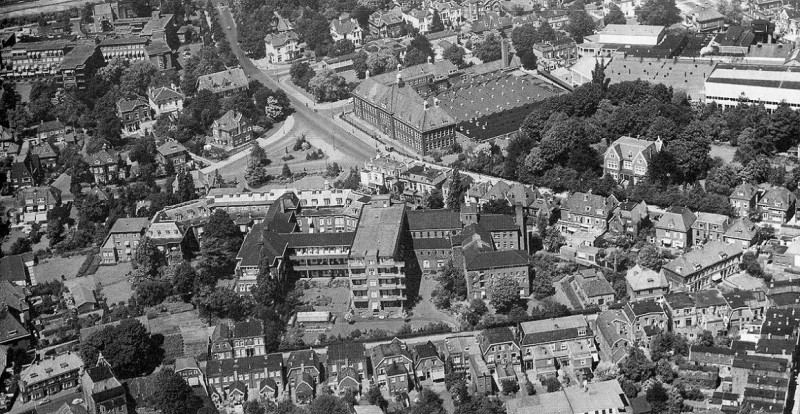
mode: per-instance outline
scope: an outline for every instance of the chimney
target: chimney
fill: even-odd
[[[426,112],[427,111],[429,107],[429,103],[425,100],[423,102],[423,108]]]
[[[502,40],[501,41],[501,52],[502,66],[503,68],[507,68],[509,64],[509,49],[508,42],[504,39]]]
[[[434,107],[439,107],[439,104],[440,102],[438,98],[434,97],[433,101],[434,105]]]
[[[427,59],[427,63],[429,64],[433,64],[433,60],[430,55],[429,57],[428,55]]]
[[[400,71],[398,71],[396,76],[397,82],[397,86],[400,88],[404,86],[404,82],[402,78],[402,75]]]
[[[366,70],[365,73],[365,79],[369,79],[370,75],[370,74],[369,70]]]

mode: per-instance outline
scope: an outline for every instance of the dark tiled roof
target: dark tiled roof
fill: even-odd
[[[264,336],[264,332],[263,327],[260,321],[256,320],[252,320],[248,321],[240,322],[234,325],[233,332],[233,338],[239,338],[260,337]]]
[[[449,250],[452,246],[451,242],[449,238],[419,238],[413,240],[413,246],[415,250]]]
[[[355,232],[327,232],[323,233],[292,233],[286,236],[289,248],[300,247],[342,246],[351,246],[355,236]]]
[[[790,355],[793,353],[795,346],[795,342],[790,339],[773,339],[761,338],[756,345],[756,353],[762,354],[781,355]]]
[[[762,325],[762,334],[777,335],[791,335],[800,325],[800,312],[798,312],[794,309],[771,309],[767,311],[764,323]]]
[[[516,342],[514,335],[510,328],[506,327],[499,328],[495,328],[485,329],[481,334],[483,341],[481,341],[487,345],[502,344],[510,342]]]
[[[307,367],[312,367],[318,370],[319,360],[317,353],[312,349],[306,350],[292,351],[289,355],[287,362],[288,369],[299,369],[303,364]]]
[[[414,353],[417,361],[428,358],[439,358],[439,354],[437,349],[435,345],[429,340],[427,343],[414,346]]]
[[[363,343],[335,342],[327,346],[327,359],[329,363],[335,361],[345,360],[346,359],[352,361],[360,361],[366,359],[366,350]]]
[[[405,365],[401,363],[400,364],[396,363],[392,363],[392,364],[387,366],[386,369],[386,375],[390,377],[395,376],[408,374]]]
[[[396,84],[387,86],[372,78],[367,78],[351,94],[373,105],[381,107],[399,121],[416,129],[423,132],[439,129],[449,125],[455,125],[455,119],[440,107],[431,106],[425,111],[422,97],[410,87],[401,87]]]
[[[650,300],[643,301],[633,302],[628,302],[628,303],[625,309],[631,311],[633,315],[637,317],[640,316],[651,313],[663,313],[663,309],[657,302]]]
[[[775,372],[786,372],[788,361],[783,358],[766,357],[746,355],[738,355],[734,360],[733,367],[747,369]]]
[[[266,366],[268,370],[272,371],[277,370],[282,368],[283,364],[283,357],[281,353],[274,353],[266,355]]]
[[[460,213],[449,210],[442,209],[440,210],[421,210],[409,211],[406,213],[409,227],[410,230],[436,230],[461,229]]]
[[[519,226],[515,221],[515,217],[511,215],[495,214],[481,214],[479,217],[479,224],[487,230],[491,232],[494,231],[499,231],[518,230]]]
[[[14,282],[27,282],[27,269],[25,265],[25,261],[23,255],[12,255],[0,258],[0,278]]]
[[[721,292],[715,289],[711,289],[707,290],[703,290],[692,293],[695,299],[695,304],[698,308],[702,308],[714,306],[723,306],[727,304],[727,303]]]
[[[664,295],[664,299],[667,304],[674,310],[694,307],[695,303],[693,297],[687,292],[676,292]]]
[[[473,271],[497,268],[517,266],[526,266],[529,262],[529,258],[526,252],[519,250],[503,250],[499,251],[491,251],[478,253],[468,260],[466,267],[467,271]]]

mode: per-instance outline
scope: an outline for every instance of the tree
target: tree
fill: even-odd
[[[725,163],[710,169],[707,174],[705,187],[707,191],[725,196],[729,196],[733,190],[739,183],[738,171],[732,164]]]
[[[309,82],[315,75],[314,69],[310,67],[309,63],[306,61],[297,61],[291,64],[290,71],[291,82],[303,89],[307,89]]]
[[[663,385],[659,382],[654,382],[647,391],[645,396],[647,401],[650,405],[654,414],[659,414],[666,413],[669,408],[667,404],[669,397],[667,392]]]
[[[482,41],[474,50],[474,55],[484,63],[490,62],[498,60],[502,57],[501,44],[501,39],[493,33],[489,31]]]
[[[197,194],[195,190],[195,185],[194,180],[191,174],[187,171],[181,170],[178,175],[178,187],[177,192],[175,195],[180,202],[184,202],[197,199],[198,198]]]
[[[627,356],[620,365],[620,372],[626,379],[640,383],[648,379],[653,376],[655,367],[654,363],[650,361],[640,348],[636,347],[632,347]]]
[[[451,46],[444,50],[442,55],[444,59],[448,60],[455,65],[460,67],[464,65],[464,60],[465,52],[463,48],[456,44],[451,45]]]
[[[370,387],[365,396],[367,401],[372,405],[378,406],[381,410],[385,410],[388,405],[388,403],[385,399],[379,387],[375,385]]]
[[[428,388],[422,388],[418,396],[417,402],[412,406],[408,412],[410,414],[446,414],[441,397],[433,391]]]
[[[171,288],[168,281],[146,279],[136,284],[135,293],[136,303],[148,307],[157,305],[161,303],[166,299],[170,292]]]
[[[363,51],[359,51],[353,58],[353,68],[355,72],[358,79],[364,79],[366,76],[366,71],[368,70],[367,61],[368,57],[367,53]]]
[[[531,310],[531,319],[535,320],[539,320],[564,317],[565,316],[569,316],[571,313],[567,306],[556,301],[551,298],[543,299],[540,304]]]
[[[770,275],[764,271],[755,254],[748,251],[742,255],[740,266],[741,270],[745,271],[750,275],[757,278],[763,279],[768,282],[772,279]]]
[[[530,52],[533,52],[533,45],[541,41],[541,35],[534,25],[530,23],[524,24],[514,28],[511,34],[512,43],[515,49],[520,56],[523,56]]]
[[[617,5],[612,2],[609,6],[609,12],[604,18],[604,25],[615,24],[626,24],[627,22],[625,15]]]
[[[395,70],[399,63],[393,54],[386,51],[379,51],[378,53],[372,54],[367,58],[366,63],[370,76],[374,76]]]
[[[504,314],[508,313],[514,306],[520,302],[519,285],[513,277],[507,276],[498,277],[490,287],[490,293],[491,297],[490,302],[497,312]]]
[[[289,164],[284,163],[282,170],[281,177],[284,178],[290,178],[292,177],[292,173],[288,165]]]
[[[134,253],[131,264],[133,269],[137,271],[137,275],[141,278],[148,279],[153,279],[157,278],[161,267],[167,262],[163,253],[156,247],[151,238],[144,236],[140,241]]]
[[[409,47],[406,52],[404,59],[404,65],[407,67],[427,63],[431,57],[423,51],[417,48]]]
[[[473,326],[478,324],[481,318],[489,312],[488,308],[483,300],[478,298],[474,298],[471,302],[467,312],[465,316],[468,322]]]
[[[242,235],[227,212],[223,210],[216,210],[209,219],[204,229],[204,240],[201,250],[200,268],[204,280],[215,284],[217,279],[232,276],[236,262],[235,258],[241,246],[243,239]]]
[[[714,346],[715,340],[713,333],[707,330],[703,330],[698,336],[695,342],[699,345],[707,347]]]
[[[115,373],[120,379],[124,379],[149,374],[161,361],[164,351],[160,348],[160,344],[147,330],[142,323],[135,319],[126,319],[115,326],[107,326],[102,329],[91,334],[86,340],[81,342],[79,349],[80,356],[87,367],[96,365],[100,352],[111,366]]]
[[[520,57],[520,61],[524,69],[533,70],[537,69],[537,58],[534,52],[524,52]]]
[[[741,0],[721,0],[718,4],[718,9],[719,13],[725,16],[725,22],[729,24],[738,24],[741,22],[743,15],[741,4]]]
[[[455,414],[505,414],[506,410],[504,405],[499,399],[490,397],[485,395],[479,394],[472,397],[460,404],[456,405]]]
[[[151,390],[154,392],[148,398],[148,403],[159,410],[164,414],[195,414],[203,405],[202,400],[193,391],[192,387],[188,384],[184,378],[169,369],[165,369],[158,372],[148,379],[151,383]]]
[[[605,63],[603,59],[599,60],[596,60],[594,68],[591,73],[592,77],[592,84],[600,86],[603,92],[607,91],[610,82],[610,78],[605,77]]]
[[[709,156],[710,146],[708,142],[704,140],[685,140],[680,138],[671,142],[668,150],[675,162],[675,167],[683,182],[693,182],[703,176],[710,167],[710,160]]]
[[[347,82],[343,77],[332,70],[328,69],[323,69],[312,78],[308,83],[308,89],[314,96],[318,102],[331,102],[345,99],[349,94]]]
[[[501,381],[501,387],[503,395],[512,395],[518,392],[520,388],[518,382],[514,379],[510,379],[506,378]]]
[[[153,65],[148,59],[144,61],[137,61],[133,63],[124,71],[120,81],[122,91],[127,94],[146,95],[152,79],[156,77],[158,73],[158,68]]]
[[[165,272],[165,276],[169,275],[168,279],[170,282],[174,293],[180,296],[183,301],[189,303],[193,295],[197,277],[197,273],[190,263],[187,261],[181,261],[180,263],[171,265],[169,270]]]
[[[232,289],[212,289],[207,287],[200,291],[200,293],[194,297],[193,302],[197,307],[199,312],[199,316],[210,321],[214,317],[222,319],[229,318],[238,321],[243,320],[252,313],[252,309],[254,304],[249,296],[245,297],[240,295]]]
[[[576,10],[570,14],[568,23],[566,29],[575,41],[581,43],[584,37],[593,34],[596,28],[594,21],[584,10]]]
[[[443,22],[439,13],[438,10],[434,9],[434,14],[433,14],[431,26],[429,28],[429,32],[432,33],[440,32],[444,30],[445,28]]]
[[[666,26],[670,26],[681,21],[680,12],[676,5],[675,0],[647,0],[640,8],[637,18],[640,24],[647,25]]]
[[[543,386],[544,386],[548,393],[557,391],[561,390],[561,384],[559,380],[555,377],[551,376],[547,376],[544,380],[541,381]]]
[[[309,414],[349,414],[350,412],[348,405],[341,399],[329,394],[322,393],[316,397],[307,408]]]
[[[457,167],[453,169],[453,171],[450,180],[446,205],[449,210],[458,212],[460,211],[463,195],[468,189],[462,180],[459,168]]]
[[[651,354],[650,359],[655,362],[657,362],[662,359],[668,359],[671,357],[679,355],[688,355],[688,343],[686,338],[682,335],[669,332],[662,332],[654,337],[651,343]]]
[[[350,39],[341,39],[336,41],[329,50],[328,55],[332,57],[347,55],[353,53],[355,50],[355,46]]]
[[[425,194],[423,201],[423,208],[428,209],[440,209],[444,208],[444,202],[442,193],[440,189],[435,189],[430,192]]]
[[[637,264],[643,267],[653,270],[657,272],[660,271],[663,261],[663,257],[660,248],[652,244],[649,243],[640,249],[637,258]]]
[[[47,233],[49,244],[51,248],[60,242],[64,239],[63,234],[63,227],[60,217],[54,216],[48,220],[47,227]]]
[[[510,215],[514,214],[514,207],[509,204],[507,200],[503,199],[495,199],[483,204],[480,211],[484,214],[497,214]]]

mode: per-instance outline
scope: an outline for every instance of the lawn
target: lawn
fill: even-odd
[[[165,335],[165,351],[173,354],[177,354],[176,347],[177,335],[179,335],[182,341],[182,350],[181,354],[184,356],[194,356],[207,351],[207,341],[213,332],[214,326],[209,327],[204,321],[199,318],[196,310],[192,310],[171,314],[161,314],[156,318],[145,321],[149,330],[154,333],[160,333]]]
[[[109,304],[114,303],[127,302],[133,294],[132,288],[128,278],[128,274],[131,270],[131,264],[128,262],[123,262],[116,265],[110,266],[100,266],[97,272],[93,275],[87,277],[93,277],[103,295],[107,300]]]
[[[732,163],[736,149],[728,145],[724,145],[712,144],[710,150],[710,156],[713,158],[718,157],[725,161],[725,163]]]
[[[79,269],[84,261],[86,256],[80,255],[76,255],[68,258],[55,257],[40,259],[37,264],[33,269],[37,283],[44,283],[56,280],[60,280],[62,275],[67,279],[71,279],[75,277]]]

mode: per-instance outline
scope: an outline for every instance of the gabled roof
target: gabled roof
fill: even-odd
[[[414,346],[414,351],[413,353],[417,362],[423,359],[434,358],[440,358],[438,351],[435,345],[430,341],[426,342],[426,343]]]
[[[243,114],[235,110],[229,110],[223,115],[221,117],[214,121],[214,127],[223,130],[227,131],[232,130],[238,128],[240,124],[244,121],[246,124],[247,120]]]
[[[620,203],[613,195],[606,197],[597,194],[576,192],[571,194],[563,203],[563,208],[574,214],[594,216],[605,218],[609,217],[612,211]]]
[[[439,230],[460,229],[462,225],[460,219],[459,213],[448,209],[441,209],[437,210],[414,210],[406,212],[409,230]]]
[[[380,364],[384,359],[396,356],[402,356],[410,362],[414,362],[412,356],[403,342],[396,338],[387,344],[380,344],[368,350],[372,362],[373,368]]]
[[[592,336],[592,332],[585,317],[581,315],[574,315],[563,317],[539,320],[535,321],[521,322],[520,327],[523,336],[522,341],[523,346],[534,345],[580,338]]]
[[[749,183],[742,183],[737,186],[732,192],[728,198],[735,199],[746,200],[748,201],[755,197],[758,191],[757,187]]]
[[[466,271],[474,271],[498,268],[520,266],[526,266],[529,262],[529,257],[525,251],[519,250],[502,250],[498,251],[489,251],[477,253],[470,258],[466,257]]]
[[[512,343],[516,344],[516,340],[513,333],[509,327],[499,327],[497,328],[484,329],[479,336],[479,340],[481,347],[484,351],[490,346],[499,344]]]
[[[393,116],[397,120],[413,128],[423,132],[442,128],[456,123],[454,118],[441,108],[432,104],[425,110],[425,101],[413,88],[406,86],[399,87],[396,83],[390,86],[385,85],[372,78],[367,78],[353,90],[352,94],[384,110]]]
[[[148,105],[144,98],[138,97],[132,99],[122,98],[117,101],[117,107],[120,113],[130,112],[140,107],[148,107]]]
[[[351,18],[349,14],[345,13],[338,18],[332,20],[330,26],[332,30],[341,35],[345,35],[361,30],[357,20],[353,18]]]
[[[727,302],[720,291],[716,289],[708,289],[691,293],[695,301],[695,306],[698,308],[705,308],[715,306],[726,306]]]
[[[145,218],[118,218],[115,222],[109,232],[110,234],[121,233],[140,233],[145,230],[149,227],[150,223],[149,219]]]
[[[312,349],[306,350],[292,351],[289,355],[287,362],[287,372],[295,369],[299,369],[303,366],[313,368],[318,371],[319,359],[318,354]]]
[[[50,132],[63,130],[65,127],[61,121],[57,120],[52,120],[54,121],[49,121],[40,123],[37,127],[37,132],[40,133]]]
[[[355,362],[365,360],[366,358],[366,349],[363,343],[339,342],[334,342],[327,346],[327,360],[329,364],[336,361],[350,360]]]
[[[637,317],[649,314],[656,313],[664,313],[663,309],[659,303],[653,300],[643,300],[645,301],[628,302],[624,308],[624,310],[628,315],[629,320],[634,321]]]
[[[730,238],[749,241],[754,239],[758,233],[758,227],[746,217],[736,219],[726,231],[724,235],[725,237]]]
[[[177,100],[182,100],[186,97],[181,93],[177,91],[170,88],[164,87],[157,87],[149,90],[148,94],[150,99],[157,104]]]
[[[622,136],[613,142],[606,151],[606,156],[611,152],[615,153],[618,159],[632,161],[641,154],[644,158],[644,160],[648,162],[653,155],[661,149],[661,144],[657,141],[652,141],[644,140],[627,136]]]
[[[573,275],[575,281],[580,287],[588,298],[598,297],[610,295],[614,295],[615,292],[611,284],[606,279],[603,274],[595,269],[584,269]]]
[[[796,201],[796,195],[784,187],[774,187],[769,189],[758,202],[758,206],[775,207],[786,209],[790,208],[790,205]]]
[[[668,286],[668,283],[664,275],[651,269],[645,268],[637,264],[626,272],[626,281],[633,291],[638,291],[652,289],[664,288]]]
[[[278,370],[282,369],[283,365],[283,357],[281,353],[274,353],[266,355],[266,365],[267,369],[271,371]]]
[[[28,279],[28,272],[27,267],[25,264],[25,255],[11,255],[9,256],[0,257],[0,278],[13,282],[21,282],[26,283]]]
[[[500,231],[519,230],[519,223],[515,223],[515,216],[502,214],[481,214],[478,221],[480,226],[490,232]]]
[[[737,256],[742,254],[742,250],[739,246],[718,241],[712,241],[703,246],[701,249],[693,250],[678,257],[666,264],[663,268],[681,276],[688,276],[700,270],[729,259],[731,257]]]
[[[675,292],[664,295],[664,301],[671,309],[676,310],[694,307],[695,305],[695,301],[693,297],[690,293],[686,292]]]
[[[168,157],[179,154],[184,153],[188,151],[182,144],[177,141],[170,140],[166,142],[157,148],[157,152],[163,156]]]
[[[85,156],[85,162],[91,166],[102,165],[110,165],[115,164],[119,162],[119,154],[112,150],[104,149],[102,150],[90,155]]]
[[[697,218],[695,214],[690,211],[687,207],[671,206],[665,211],[655,224],[655,227],[659,229],[665,229],[671,231],[676,231],[685,233],[689,231]]]
[[[265,43],[270,44],[274,48],[279,48],[293,42],[296,43],[299,39],[298,35],[292,31],[288,31],[281,33],[271,33],[266,35],[264,39]]]
[[[701,23],[705,22],[709,22],[719,20],[724,20],[725,16],[718,12],[716,8],[710,7],[706,7],[701,9],[695,13],[695,20]]]

